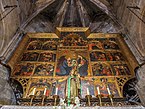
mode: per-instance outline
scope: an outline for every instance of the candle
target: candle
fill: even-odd
[[[109,87],[107,87],[108,94],[111,95],[111,93]]]
[[[46,95],[47,88],[44,89],[44,94],[42,95]]]
[[[100,91],[98,86],[97,89],[98,95],[100,95]]]
[[[90,95],[89,90],[87,87],[87,95]]]
[[[33,95],[35,95],[36,88],[34,88],[32,94]]]
[[[56,87],[55,95],[57,95],[58,91],[58,87]]]

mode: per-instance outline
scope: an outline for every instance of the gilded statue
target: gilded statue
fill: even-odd
[[[79,67],[81,67],[80,63],[78,63],[78,58],[82,57],[80,56],[79,56],[75,54],[74,54],[71,60],[71,64],[70,62],[72,69],[70,72],[70,74],[67,81],[67,96],[66,94],[68,101],[68,103],[74,103],[75,102],[75,98],[78,97],[79,97],[80,93],[80,74],[78,73],[79,71]]]

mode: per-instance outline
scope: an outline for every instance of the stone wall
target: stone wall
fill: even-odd
[[[0,104],[10,105],[11,104],[15,104],[16,100],[15,101],[15,96],[11,87],[8,82],[9,80],[9,73],[6,68],[0,65]]]
[[[115,0],[112,5],[113,6],[113,10],[116,15],[117,19],[121,22],[123,27],[124,27],[124,31],[122,32],[127,36],[125,36],[127,40],[126,40],[131,49],[139,62],[140,63],[142,63],[143,60],[145,60],[144,57],[145,59],[145,36],[144,38],[145,33],[144,29],[145,29],[145,18],[142,16],[144,16],[145,6],[145,0]],[[136,14],[138,15],[136,16],[134,15],[127,7],[128,6],[136,6],[140,8],[141,9],[137,9],[129,8]],[[142,19],[144,20],[144,22],[142,22],[137,16],[138,16]]]
[[[18,30],[21,24],[20,23],[20,18],[19,13],[20,15],[20,10],[19,5],[17,0],[0,0],[0,57],[5,55],[3,53],[7,51],[7,47],[11,46],[10,45],[14,40],[14,36]],[[15,104],[15,96],[11,87],[8,82],[9,80],[9,73],[6,68],[0,65],[0,104]],[[15,42],[15,46],[17,44],[18,40],[16,40]],[[10,52],[13,47],[14,49],[14,45],[10,50]]]
[[[145,65],[143,65],[137,69],[136,72],[137,77],[138,81],[138,82],[136,86],[138,93],[138,94],[143,105],[145,106],[145,83],[144,85],[145,81],[145,73],[144,75],[145,71],[144,73],[145,69]]]
[[[1,18],[0,22],[0,56],[4,55],[4,56],[8,55],[4,53],[10,53],[8,54],[11,55],[11,50],[17,46],[19,41],[21,40],[21,37],[19,37],[19,33],[21,33],[22,32],[17,32],[21,26],[31,14],[39,8],[46,5],[46,3],[50,2],[52,0],[4,0],[0,0],[0,20]],[[145,60],[145,9],[145,0],[108,0],[111,4],[116,17],[124,29],[122,30],[121,30],[125,37],[125,39],[128,45],[134,54],[139,63],[143,63]],[[11,88],[8,84],[8,74],[6,70],[6,69],[1,66],[0,69],[0,90],[2,90],[0,93],[0,99],[3,100],[6,98],[6,100],[11,101],[10,99],[14,97],[13,96]],[[139,80],[137,87],[139,94],[144,105],[145,105],[145,99],[144,101],[145,96],[144,94],[145,88],[144,83],[145,81],[144,76],[145,70],[143,65],[141,69],[140,67],[137,72],[138,78],[138,82]],[[26,31],[30,30],[32,32],[36,32],[38,31],[34,28],[37,26],[42,27],[40,26],[45,26],[45,32],[50,31],[54,28],[46,28],[48,25],[48,27],[52,27],[50,22],[45,23],[42,19],[38,19],[36,18],[27,29]],[[128,6],[137,6],[141,9],[132,9],[133,11],[137,16],[136,16],[126,7]],[[16,8],[12,10],[12,6],[11,8],[3,8],[8,5],[9,6],[17,5],[17,7]],[[3,95],[4,91],[5,93],[7,90],[7,95]],[[138,15],[143,21],[139,20]],[[111,29],[109,24],[107,28]],[[6,15],[9,11],[11,13],[7,15]],[[37,23],[41,21],[43,23]],[[41,32],[40,28],[38,28],[40,32]],[[9,47],[9,51],[7,52],[8,48]],[[18,33],[16,36],[15,33]],[[46,25],[41,25],[44,24]]]
[[[0,39],[0,55],[2,55],[2,52],[6,50],[5,49],[9,44],[11,41],[11,40],[16,32],[20,24],[19,20],[18,11],[18,7],[14,8],[15,7],[5,8],[3,7],[8,6],[12,6],[17,5],[17,4],[16,0],[1,0],[0,3],[0,20],[1,18],[0,23],[0,36],[1,34]]]
[[[145,16],[145,0],[117,0],[114,2],[112,2],[113,9],[116,15],[118,20],[123,23],[122,24],[122,25],[124,28],[123,34],[125,34],[124,36],[127,43],[131,50],[134,54],[140,65],[141,64],[145,62]],[[138,81],[136,88],[138,92],[140,99],[143,105],[145,106],[145,84],[144,86],[145,80],[145,64],[137,69],[136,70],[136,74]],[[129,8],[134,12],[132,12],[126,7],[128,6],[138,7],[141,9],[137,9]],[[140,18],[144,21],[142,21],[138,18]],[[134,13],[136,14],[133,14]]]

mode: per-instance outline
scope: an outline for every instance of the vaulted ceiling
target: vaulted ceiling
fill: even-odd
[[[0,0],[0,17],[7,15],[5,18],[0,21],[0,33],[1,35],[0,46],[1,55],[6,55],[9,53],[9,49],[7,47],[11,49],[15,47],[18,40],[21,40],[20,33],[35,32],[54,32],[56,27],[63,27],[61,26],[71,27],[75,26],[80,27],[89,27],[92,32],[115,33],[122,33],[127,40],[128,44],[140,61],[145,60],[145,33],[144,29],[145,27],[144,23],[136,16],[128,10],[127,6],[137,6],[141,9],[137,10],[134,9],[134,12],[138,15],[144,20],[145,8],[145,0]],[[13,6],[17,6],[14,10]]]
[[[56,27],[90,27],[91,31],[94,32],[114,33],[118,33],[121,27],[114,16],[113,17],[113,12],[109,3],[111,3],[111,1],[109,0],[108,1],[104,0],[32,0],[31,3],[31,7],[29,12],[30,14],[28,18],[28,21],[24,30],[26,32],[54,32]],[[19,0],[19,4],[21,1]]]

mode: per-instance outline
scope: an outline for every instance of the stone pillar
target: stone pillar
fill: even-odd
[[[8,82],[9,76],[9,72],[8,71],[4,66],[0,65],[0,105],[11,105],[16,103],[15,96],[11,86],[10,86]]]
[[[143,64],[143,65],[137,68],[136,70],[136,74],[138,81],[137,85],[136,86],[139,97],[143,106],[145,106],[145,64]]]

